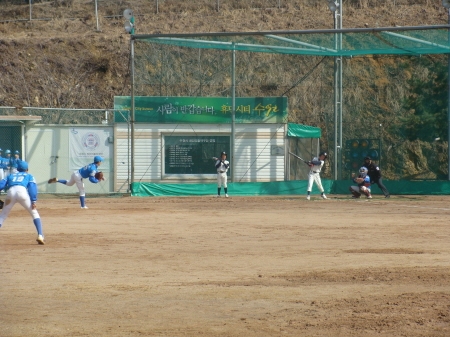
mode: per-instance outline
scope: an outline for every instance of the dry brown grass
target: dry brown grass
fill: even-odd
[[[122,13],[125,8],[132,8],[136,15],[137,33],[219,32],[318,29],[333,28],[332,16],[324,0],[280,0],[281,8],[277,7],[278,1],[253,1],[221,0],[218,12],[215,0],[160,0],[156,15],[156,1],[136,1],[112,0],[98,2],[99,28],[97,32],[93,1],[73,0],[73,2],[37,1],[32,8],[33,21],[28,23],[29,6],[21,1],[1,1],[0,16],[10,20],[24,20],[0,23],[0,105],[78,108],[111,108],[114,96],[129,94],[129,37],[124,31]],[[280,95],[289,90],[290,121],[323,127],[325,146],[332,140],[332,60],[325,60],[309,77],[307,72],[321,60],[316,57],[297,57],[262,55],[247,55],[243,53],[239,56],[242,63],[238,73],[238,94],[247,96]],[[407,93],[406,80],[412,76],[424,76],[426,70],[405,68],[400,71],[393,66],[400,61],[396,58],[369,58],[344,59],[345,75],[346,132],[355,136],[377,136],[378,129],[350,123],[361,112],[377,124],[392,125],[402,107],[402,101]],[[405,0],[344,0],[343,27],[374,27],[447,24],[447,13],[438,1],[417,0],[413,2]],[[222,61],[209,60],[210,66],[197,73],[198,88],[192,85],[176,86],[172,84],[180,78],[173,72],[166,72],[167,86],[150,89],[163,94],[225,94],[229,90],[230,80],[224,69],[230,58],[221,55]],[[400,141],[395,134],[385,134],[385,141],[394,144]],[[393,160],[386,171],[393,171],[398,163]],[[214,62],[222,64],[222,68],[213,68]]]

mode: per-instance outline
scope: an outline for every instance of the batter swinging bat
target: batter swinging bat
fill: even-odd
[[[305,163],[309,165],[309,162],[305,160],[299,156],[291,152],[288,153],[290,154],[297,158],[301,160]]]

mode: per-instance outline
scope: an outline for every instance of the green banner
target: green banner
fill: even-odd
[[[225,97],[157,97],[139,96],[135,98],[135,122],[140,123],[193,123],[216,124],[230,124],[232,121],[232,99]],[[235,123],[286,123],[288,111],[287,102],[287,97],[246,97],[244,98],[236,98],[235,115]],[[114,96],[115,122],[126,122],[131,108],[131,100],[130,96]]]

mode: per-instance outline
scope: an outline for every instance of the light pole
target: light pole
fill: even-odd
[[[447,124],[448,138],[448,180],[450,180],[450,54],[447,54],[448,72],[448,82],[447,80],[448,88],[448,105],[447,118],[448,126]],[[443,0],[442,3],[443,7],[447,9],[448,15],[448,23],[450,26],[450,0]],[[448,30],[448,44],[450,44],[450,27]]]
[[[334,179],[337,180],[342,178],[342,102],[342,55],[334,56],[334,131],[335,129],[334,138]],[[342,0],[328,0],[328,7],[333,14],[334,22],[334,30],[342,29]],[[338,53],[342,48],[342,33],[335,33],[335,44],[334,48]]]
[[[130,126],[131,130],[130,139],[130,151],[131,151],[129,160],[130,166],[131,175],[130,182],[130,189],[133,182],[134,182],[135,164],[134,166],[135,150],[135,142],[134,137],[135,125],[135,106],[134,89],[135,85],[134,76],[134,40],[132,35],[130,41],[130,70],[131,74],[130,78],[131,84],[131,91],[130,118]],[[124,9],[123,15],[126,20],[124,27],[126,32],[133,35],[135,31],[134,22],[135,22],[132,10],[128,9]]]

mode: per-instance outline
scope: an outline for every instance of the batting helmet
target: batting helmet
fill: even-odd
[[[8,148],[5,152],[5,154],[11,154],[11,152]]]
[[[371,157],[369,156],[367,156],[363,159],[366,160],[371,160]]]
[[[327,157],[327,152],[323,151],[321,153],[320,151],[319,157],[323,155],[326,159]]]
[[[17,150],[13,153],[15,154],[19,154],[21,153]]]
[[[102,162],[103,160],[104,159],[100,156],[95,156],[94,159],[94,163]]]
[[[359,170],[360,175],[363,177],[365,177],[367,174],[368,173],[368,169],[365,167],[361,167]]]
[[[3,151],[0,147],[0,152],[4,152]]]
[[[17,170],[20,172],[24,172],[24,171],[28,170],[28,163],[25,161],[20,161],[17,166]]]
[[[221,152],[221,157],[222,155],[226,155],[228,154],[224,151]]]

